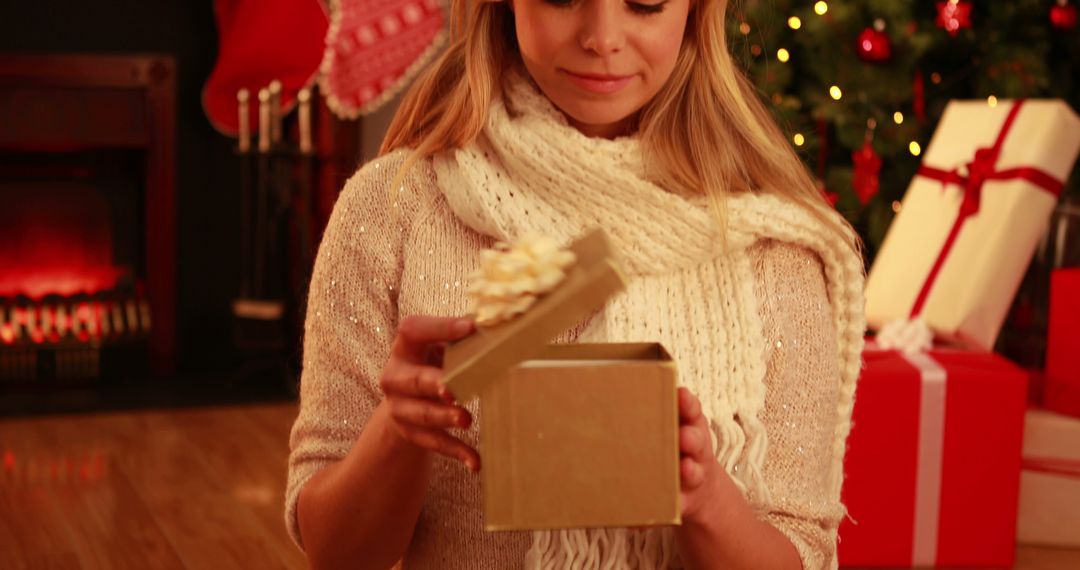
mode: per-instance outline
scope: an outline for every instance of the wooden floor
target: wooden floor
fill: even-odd
[[[296,413],[295,404],[269,405],[0,420],[0,568],[7,570],[55,568],[108,569],[250,569],[305,568],[304,558],[285,535],[282,514],[288,432]],[[1080,570],[1080,551],[1020,546],[1015,568],[1026,570]]]
[[[141,412],[0,421],[0,462],[0,569],[74,568],[97,569],[262,569],[306,567],[303,556],[292,544],[285,533],[282,511],[286,469],[288,431],[296,412],[294,404],[282,405]]]

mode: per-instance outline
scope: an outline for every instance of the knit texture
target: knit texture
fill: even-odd
[[[766,504],[770,501],[762,472],[768,437],[758,416],[764,404],[764,338],[745,248],[761,237],[807,238],[836,256],[848,247],[838,237],[821,232],[808,213],[779,199],[745,194],[732,197],[732,252],[722,252],[719,231],[702,196],[680,196],[666,191],[647,179],[639,139],[630,137],[613,140],[587,137],[568,125],[564,115],[522,74],[510,73],[505,98],[493,104],[480,142],[434,158],[439,185],[454,213],[473,230],[508,241],[526,233],[547,233],[566,243],[596,225],[608,231],[620,261],[632,279],[625,292],[615,297],[581,336],[589,342],[634,342],[660,340],[680,365],[680,381],[699,395],[712,429],[717,458],[753,503]],[[580,560],[625,563],[632,558],[641,569],[662,568],[675,558],[672,529],[657,529],[638,534],[615,528],[560,532],[566,543],[538,531],[525,566],[540,569],[568,567]],[[857,310],[848,304],[840,318],[851,319]],[[844,281],[858,280],[860,269]]]
[[[709,417],[719,460],[763,519],[778,527],[797,547],[807,568],[835,567],[835,531],[844,512],[840,499],[843,457],[863,333],[861,261],[808,214],[776,197],[744,195],[729,198],[727,249],[722,251],[704,201],[668,193],[646,181],[635,139],[593,140],[576,133],[542,98],[525,89],[511,94],[512,110],[493,109],[492,121],[478,145],[417,165],[400,188],[387,188],[404,157],[397,152],[363,168],[340,198],[320,250],[312,283],[306,332],[300,415],[293,429],[286,517],[296,540],[295,501],[304,483],[319,469],[346,454],[381,397],[376,383],[399,319],[410,314],[456,315],[466,312],[464,275],[478,265],[479,250],[533,228],[566,241],[592,225],[607,229],[630,275],[629,287],[597,314],[556,341],[659,341],[669,348],[680,370],[680,382],[698,394]],[[485,533],[482,529],[478,480],[454,462],[439,457],[405,563],[407,568],[497,568],[516,567],[581,568],[658,568],[677,563],[671,529],[632,533],[619,529],[541,533]],[[460,433],[467,444],[478,445],[476,427]],[[466,405],[478,417],[476,402]]]

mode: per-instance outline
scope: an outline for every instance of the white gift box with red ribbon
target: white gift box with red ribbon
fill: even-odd
[[[892,223],[871,270],[866,289],[868,323],[876,330],[897,319],[922,318],[940,339],[983,350],[992,348],[1021,280],[1052,213],[1064,183],[1080,151],[1080,119],[1062,100],[1001,101],[992,107],[985,101],[954,101],[949,104],[925,154],[924,164],[906,192],[899,215]]]

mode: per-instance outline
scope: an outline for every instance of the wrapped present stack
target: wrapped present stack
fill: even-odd
[[[1063,450],[1080,448],[1080,420],[1063,415],[1037,439],[1024,438],[1034,422],[1045,422],[1045,411],[1029,409],[1027,386],[1030,373],[991,351],[1025,271],[1045,230],[1080,148],[1080,118],[1063,102],[1050,100],[1000,101],[993,106],[984,101],[953,101],[946,110],[870,272],[866,290],[868,322],[879,334],[865,352],[845,466],[844,500],[850,514],[840,528],[839,556],[842,567],[1011,567],[1018,534],[1026,542],[1041,534],[1050,506],[1080,513],[1080,470],[1065,469],[1078,458]],[[1055,276],[1047,371],[1047,399],[1054,397],[1063,411],[1080,410],[1079,364],[1080,346],[1080,274],[1064,273]],[[1043,467],[1036,477],[1028,472]]]
[[[1056,269],[1051,275],[1049,328],[1047,336],[1046,369],[1044,375],[1045,389],[1041,406],[1027,410],[1024,437],[1017,538],[1020,543],[1057,547],[1080,548],[1080,267]]]

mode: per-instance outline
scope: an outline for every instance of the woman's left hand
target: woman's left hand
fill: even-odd
[[[723,479],[727,475],[717,461],[713,450],[708,423],[699,400],[689,389],[681,386],[678,390],[678,399],[680,422],[679,440],[680,444],[680,476],[681,482],[682,516],[684,522],[693,522],[709,510],[720,495]]]

